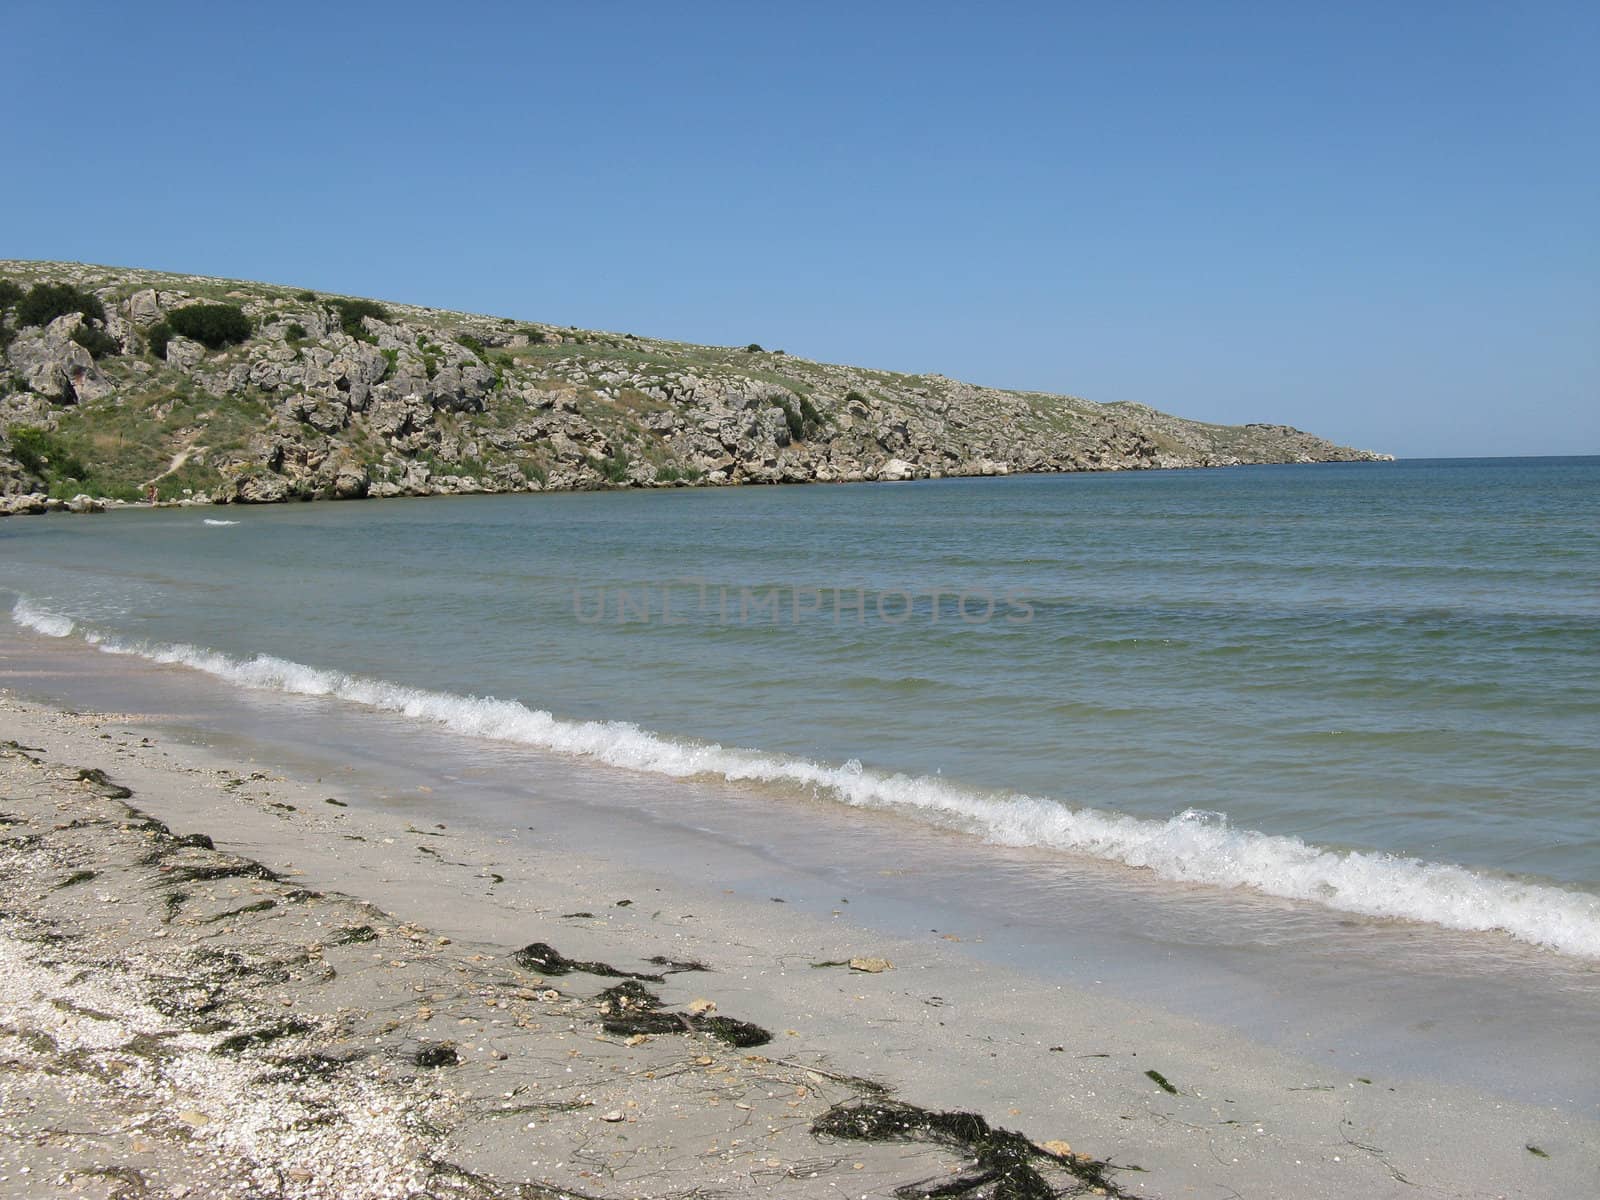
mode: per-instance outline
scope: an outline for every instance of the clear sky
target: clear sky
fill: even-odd
[[[809,357],[1148,404],[1205,420],[1276,420],[1401,456],[1600,452],[1600,5],[1593,3],[1130,3],[486,4],[94,4],[9,0],[3,21],[6,183],[0,187],[0,257],[73,259],[256,279],[517,317],[720,344],[760,343]]]

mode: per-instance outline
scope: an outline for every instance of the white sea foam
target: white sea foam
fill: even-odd
[[[16,623],[49,637],[60,638],[70,635],[75,627],[74,622],[69,618],[46,611],[27,599],[19,598],[13,607],[12,616]]]
[[[207,526],[216,527],[236,526],[240,523],[235,520],[227,520],[208,518],[203,518],[203,524]]]
[[[1461,931],[1495,931],[1566,954],[1600,959],[1600,897],[1391,854],[1330,850],[1290,837],[1232,828],[1220,814],[1187,811],[1164,822],[1090,808],[1074,808],[1048,798],[974,791],[938,778],[874,771],[856,761],[835,765],[764,752],[669,739],[625,722],[564,720],[519,702],[438,692],[326,670],[265,654],[243,660],[190,645],[124,643],[89,630],[83,636],[104,651],[189,667],[240,686],[302,695],[333,697],[477,737],[508,741],[674,778],[710,777],[796,786],[855,807],[900,810],[976,833],[999,844],[1049,847],[1147,869],[1165,879],[1256,891],[1374,917],[1403,918]],[[57,638],[71,633],[74,623],[23,600],[12,611],[16,621]]]

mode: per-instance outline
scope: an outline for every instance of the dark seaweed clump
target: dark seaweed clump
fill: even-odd
[[[433,1069],[457,1065],[460,1060],[459,1055],[453,1044],[448,1042],[433,1042],[424,1044],[413,1054],[413,1062],[420,1068]]]
[[[572,960],[567,958],[549,944],[535,942],[513,953],[512,960],[525,970],[545,975],[560,976],[576,972],[611,978],[621,978],[651,982],[664,982],[664,976],[623,971],[602,962]]]
[[[226,1056],[237,1056],[247,1050],[270,1044],[283,1039],[311,1032],[314,1027],[303,1020],[290,1019],[276,1024],[223,1038],[213,1049],[213,1053]]]
[[[125,800],[133,796],[132,790],[124,786],[112,782],[103,770],[96,768],[80,768],[77,773],[77,779],[89,783],[96,794],[108,799]]]
[[[177,868],[169,875],[169,879],[180,884],[187,883],[212,882],[225,879],[245,878],[277,883],[281,878],[279,874],[257,862],[241,860],[234,863],[199,866],[186,866]]]
[[[660,1011],[661,1000],[636,981],[630,979],[601,993],[599,1000],[603,1030],[614,1035],[625,1036],[698,1032],[708,1034],[735,1048],[748,1048],[767,1044],[771,1039],[770,1031],[754,1024],[718,1015],[700,1015]]]
[[[350,1064],[353,1058],[343,1058],[321,1053],[308,1053],[272,1059],[273,1069],[253,1077],[253,1082],[260,1084],[281,1083],[304,1083],[314,1080],[327,1079]]]
[[[1021,1133],[992,1127],[981,1115],[963,1112],[938,1112],[892,1101],[872,1100],[837,1105],[824,1113],[811,1126],[814,1135],[869,1142],[909,1141],[936,1144],[973,1160],[973,1166],[960,1174],[898,1188],[894,1194],[902,1200],[926,1200],[935,1196],[991,1200],[1048,1200],[1089,1187],[1116,1198],[1126,1195],[1107,1178],[1107,1165],[1093,1160],[1054,1154],[1041,1148]],[[1065,1172],[1072,1181],[1065,1189],[1049,1183],[1041,1165]]]
[[[691,972],[709,972],[712,968],[696,960],[688,960],[684,961],[674,960],[662,955],[657,955],[645,960],[651,964],[663,968],[663,974],[667,974]]]

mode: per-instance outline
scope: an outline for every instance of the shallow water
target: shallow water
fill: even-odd
[[[244,688],[180,665],[103,654],[83,641],[0,630],[0,686],[88,711],[133,713],[130,727],[213,749],[233,771],[247,764],[320,781],[353,803],[378,806],[423,824],[473,829],[522,848],[502,869],[536,872],[544,856],[605,862],[646,889],[654,882],[715,909],[729,903],[809,913],[838,923],[841,946],[876,946],[878,934],[930,942],[943,950],[1227,1027],[1306,1060],[1312,1075],[1422,1078],[1587,1113],[1600,1112],[1600,962],[1539,949],[1503,936],[1451,932],[1427,924],[1350,917],[1320,905],[1277,899],[1251,890],[1177,884],[1108,861],[1031,847],[1000,847],[895,811],[853,809],[782,786],[664,778],[511,742],[482,740],[329,697]],[[560,898],[571,908],[604,909],[615,895],[578,893]]]
[[[1039,854],[1134,865],[1182,904],[1195,884],[1460,930],[1492,930],[1581,959],[1600,951],[1600,459],[1450,461],[951,481],[916,484],[482,498],[228,511],[127,512],[96,520],[17,520],[0,523],[0,583],[24,627],[198,670],[235,685],[334,698],[467,738],[489,737],[675,780],[736,780],[771,800],[884,810]]]

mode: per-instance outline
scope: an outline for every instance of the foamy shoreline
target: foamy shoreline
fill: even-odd
[[[330,698],[465,735],[543,749],[676,780],[700,776],[797,788],[856,808],[900,811],[1004,845],[1047,847],[1143,869],[1171,882],[1244,889],[1369,917],[1415,921],[1454,931],[1504,933],[1524,943],[1580,958],[1600,960],[1600,897],[1447,863],[1372,851],[1335,850],[1292,837],[1233,827],[1221,814],[1187,810],[1165,821],[1060,803],[1052,798],[985,792],[930,776],[882,772],[855,762],[840,765],[712,743],[674,740],[628,722],[568,720],[517,701],[440,692],[357,676],[266,654],[241,659],[201,646],[121,640],[21,596],[10,611],[16,624],[55,640],[77,635],[104,653],[193,670],[241,688]]]
[[[182,937],[213,945],[224,929],[253,937],[307,918],[264,888],[310,889],[392,925],[397,950],[363,948],[337,975],[360,989],[359,1002],[331,1006],[383,1017],[387,1049],[375,1058],[373,1085],[437,1088],[462,1120],[448,1139],[449,1161],[485,1177],[526,1180],[594,1195],[655,1195],[684,1186],[714,1186],[736,1194],[877,1194],[963,1166],[957,1156],[920,1145],[827,1145],[810,1135],[810,1122],[851,1088],[771,1079],[787,1071],[871,1077],[932,1108],[970,1108],[1041,1143],[1067,1141],[1077,1153],[1143,1168],[1112,1176],[1130,1194],[1408,1195],[1418,1183],[1452,1194],[1537,1195],[1582,1188],[1600,1146],[1593,1120],[1460,1090],[1396,1079],[1337,1079],[1314,1062],[1265,1051],[1223,1031],[1108,998],[1048,985],[965,959],[958,945],[899,943],[772,904],[763,909],[589,862],[401,816],[359,787],[285,778],[271,763],[229,763],[212,753],[172,744],[127,716],[77,716],[7,699],[0,711],[4,732],[46,761],[101,768],[136,793],[130,802],[180,833],[210,833],[219,851],[262,862],[282,879],[241,881],[238,898],[214,897],[165,927],[129,919],[144,896],[92,880],[63,889],[48,872],[93,869],[45,860],[46,847],[16,848],[30,875],[7,875],[7,911],[72,909],[92,940],[131,962]],[[541,1018],[531,981],[458,986],[481,972],[503,971],[508,952],[534,941],[643,973],[653,955],[712,967],[650,985],[678,1012],[700,998],[774,1033],[773,1044],[735,1053],[696,1035],[651,1037],[636,1045],[595,1033],[593,999],[611,980],[577,974],[548,980],[589,1024]],[[19,1170],[60,1171],[68,1155],[120,1161],[171,1154],[161,1186],[205,1188],[184,1147],[132,1134],[116,1145],[60,1142],[13,1125],[0,1160],[0,1192],[25,1184]],[[590,1105],[531,1121],[486,1116],[507,1091],[563,1084],[571,1051],[604,1045]],[[9,973],[15,1011],[53,997],[100,1010],[110,1001],[63,977],[41,978],[37,948],[6,927],[8,960],[35,964]],[[320,1018],[330,987],[304,978],[226,1000]],[[465,1077],[442,1079],[407,1065],[397,1039],[455,1041]],[[212,1154],[259,1153],[265,1133],[241,1133],[224,1108],[188,1138]],[[300,1164],[285,1195],[350,1194],[330,1185],[346,1151],[334,1146]],[[675,1095],[644,1079],[685,1065],[698,1081],[743,1090]],[[894,969],[875,974],[809,965],[857,956],[888,958]],[[100,802],[79,792],[41,796],[60,811]],[[275,908],[206,925],[209,916],[277,898]],[[5,1086],[31,1104],[38,1078],[10,1074]],[[383,964],[428,959],[430,979]],[[524,1019],[563,1036],[561,1041],[530,1040]],[[67,1016],[74,1029],[101,1029],[93,1019]],[[40,837],[62,836],[40,813]],[[487,1005],[508,997],[523,1013]],[[4,1052],[26,1061],[10,1034]]]

